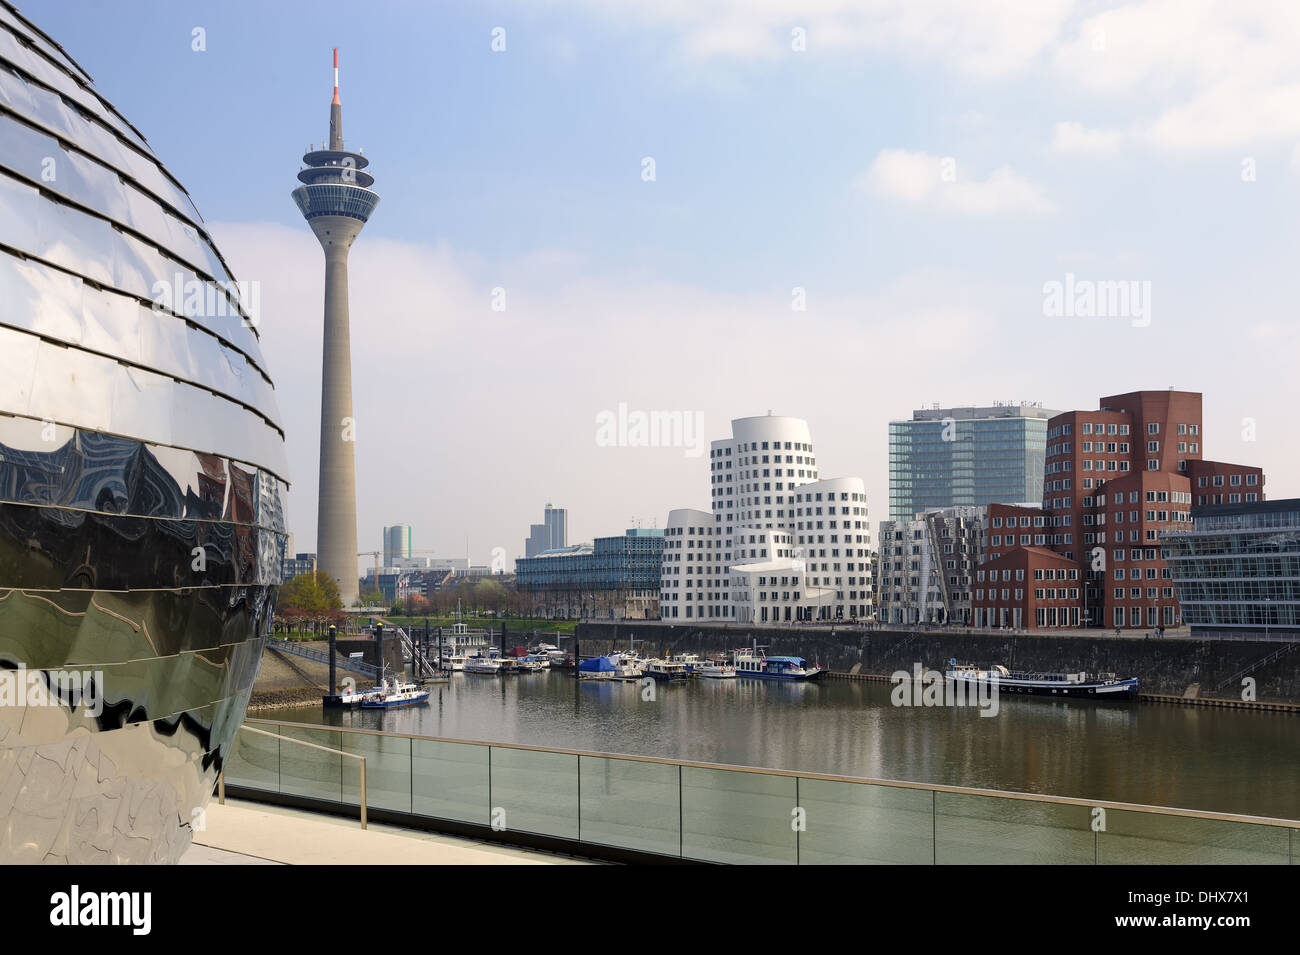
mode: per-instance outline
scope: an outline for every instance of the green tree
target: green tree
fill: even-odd
[[[278,609],[287,619],[297,619],[309,622],[319,629],[320,624],[337,618],[344,610],[337,583],[325,573],[317,571],[298,575],[280,586],[278,601]]]

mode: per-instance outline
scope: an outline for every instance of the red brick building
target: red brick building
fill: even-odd
[[[1076,628],[1081,626],[1082,573],[1076,562],[1045,548],[1017,546],[1009,552],[987,561],[976,570],[973,603],[973,626],[980,627],[1031,629]]]
[[[1079,608],[1084,625],[1127,628],[1175,626],[1181,621],[1168,570],[1160,556],[1160,533],[1187,526],[1193,505],[1264,500],[1264,477],[1260,468],[1203,460],[1202,394],[1169,390],[1137,392],[1101,398],[1099,410],[1065,412],[1049,420],[1044,475],[1045,546],[1076,564],[1084,581]]]

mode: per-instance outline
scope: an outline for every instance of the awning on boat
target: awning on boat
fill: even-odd
[[[613,662],[609,657],[602,656],[582,661],[579,665],[579,670],[583,672],[611,672],[615,670],[615,666]]]

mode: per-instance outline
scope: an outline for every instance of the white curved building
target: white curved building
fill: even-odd
[[[872,615],[870,534],[864,481],[855,477],[820,480],[808,424],[799,418],[769,415],[732,420],[732,437],[712,442],[710,452],[711,511],[676,509],[669,514],[662,565],[660,606],[662,619],[760,624],[772,624],[810,620],[862,619]]]

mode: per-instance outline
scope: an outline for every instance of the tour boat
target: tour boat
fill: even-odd
[[[441,657],[441,669],[454,672],[461,672],[465,670],[466,657],[462,654],[458,653],[447,653],[444,649],[444,653]]]
[[[428,701],[430,694],[428,690],[421,689],[417,684],[385,679],[371,691],[362,696],[360,704],[363,708],[396,708],[417,705]]]
[[[1011,670],[999,664],[989,669],[980,669],[970,664],[958,664],[954,658],[950,663],[944,678],[956,684],[995,685],[998,693],[1022,694],[1066,698],[1126,700],[1136,698],[1139,684],[1138,678],[1119,679],[1112,673],[1101,673],[1090,675],[1084,672],[1070,673],[1043,673]]]
[[[793,656],[766,656],[759,653],[760,648],[737,649],[733,654],[733,664],[737,677],[795,681],[818,679],[824,671],[818,666],[809,666],[805,658]]]

